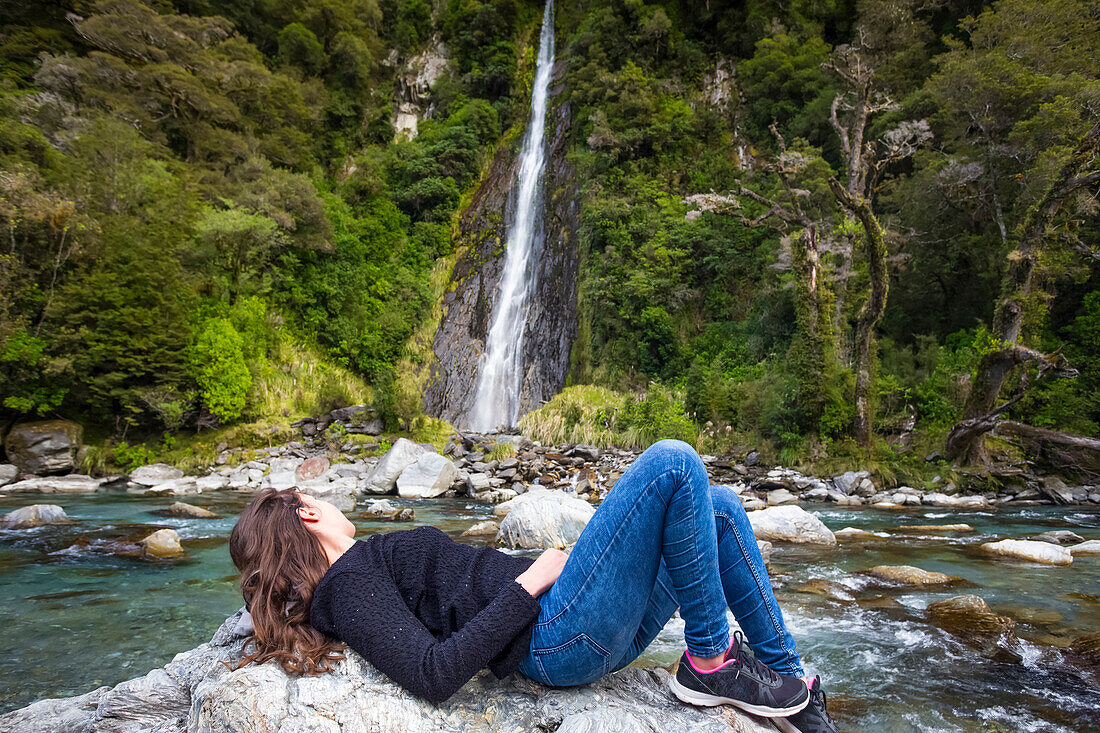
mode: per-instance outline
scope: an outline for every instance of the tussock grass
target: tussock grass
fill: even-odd
[[[488,462],[494,460],[503,460],[516,455],[516,448],[514,444],[509,442],[500,442],[492,446],[486,453],[483,461]]]
[[[617,437],[611,427],[611,419],[624,406],[626,395],[607,388],[590,385],[574,385],[564,389],[544,405],[524,415],[518,423],[522,433],[529,438],[546,444],[583,443],[606,447],[614,446]]]
[[[282,339],[269,359],[256,370],[250,395],[248,412],[256,419],[272,416],[288,417],[293,419],[320,414],[341,406],[370,403],[373,397],[371,389],[355,374],[326,360],[316,349]]]

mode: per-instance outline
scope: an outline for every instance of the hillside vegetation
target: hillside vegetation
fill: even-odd
[[[1100,9],[1082,0],[828,2],[560,0],[555,9],[563,83],[554,104],[571,103],[570,152],[580,188],[580,312],[566,395],[524,421],[524,428],[557,440],[641,444],[661,436],[686,437],[712,453],[750,445],[781,461],[921,460],[934,449],[964,463],[984,461],[984,423],[1001,418],[1078,434],[1100,434],[1100,273],[1097,234]],[[0,18],[0,421],[62,415],[79,420],[106,445],[164,445],[198,431],[295,417],[354,402],[373,402],[393,429],[412,426],[419,411],[418,382],[405,378],[412,336],[433,322],[442,264],[454,253],[453,219],[498,146],[525,121],[542,4],[517,0],[188,1],[68,0],[3,5]],[[396,136],[393,121],[406,61],[440,42],[448,58],[415,137]]]

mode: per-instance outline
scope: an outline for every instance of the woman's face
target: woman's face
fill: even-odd
[[[323,536],[341,536],[354,537],[356,528],[343,514],[339,509],[329,502],[299,491],[297,493],[304,505],[298,509],[299,516],[307,528],[316,533]]]

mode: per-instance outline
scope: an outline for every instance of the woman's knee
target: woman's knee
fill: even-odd
[[[742,501],[739,496],[731,487],[724,485],[711,485],[712,503],[715,509],[715,512],[725,514],[731,517],[737,517],[745,514]]]
[[[667,438],[656,441],[643,452],[654,457],[670,462],[681,462],[687,470],[701,470],[705,473],[705,467],[697,451],[688,443],[679,439]]]

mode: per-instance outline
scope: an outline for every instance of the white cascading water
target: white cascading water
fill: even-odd
[[[522,362],[523,340],[530,295],[535,287],[534,265],[540,243],[536,241],[542,209],[541,183],[546,154],[545,135],[547,96],[554,56],[553,10],[552,0],[547,0],[542,23],[539,51],[532,93],[530,117],[523,143],[517,181],[514,218],[507,231],[505,261],[485,349],[480,360],[478,384],[473,405],[468,417],[469,428],[480,431],[514,425],[518,418],[523,366]]]

